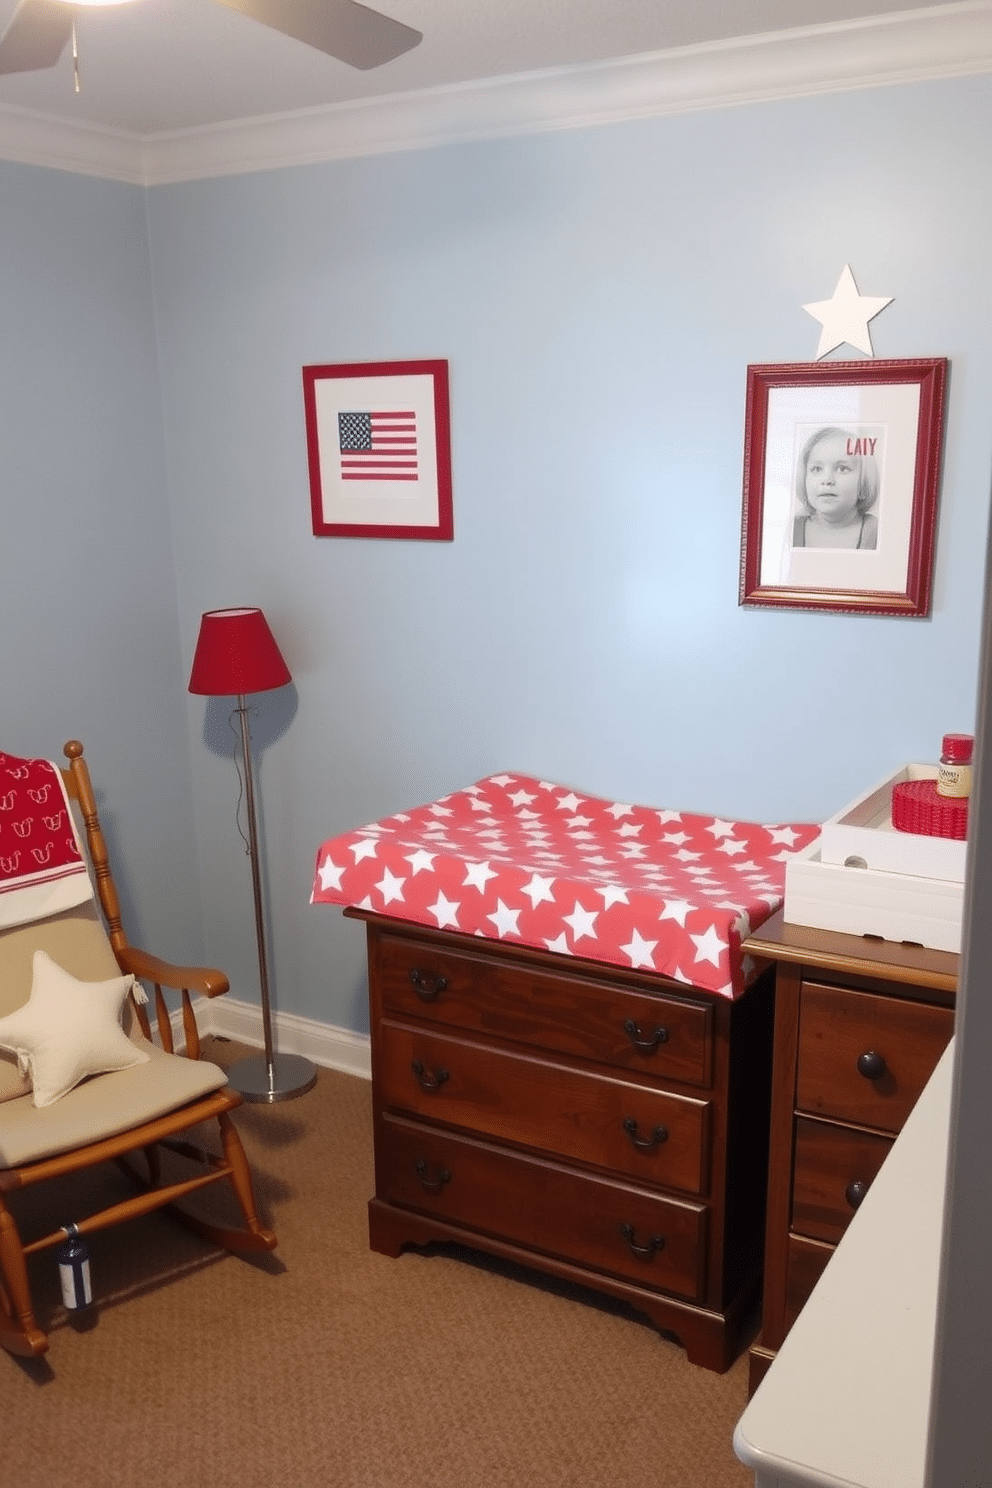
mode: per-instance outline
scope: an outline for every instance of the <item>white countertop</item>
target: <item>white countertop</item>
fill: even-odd
[[[953,1050],[951,1041],[813,1292],[736,1427],[733,1447],[740,1460],[755,1471],[757,1488],[804,1485],[814,1488],[923,1488],[924,1480],[949,1128]]]

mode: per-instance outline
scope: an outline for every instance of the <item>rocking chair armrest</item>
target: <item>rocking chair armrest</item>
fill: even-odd
[[[216,968],[181,966],[174,965],[137,948],[126,946],[115,953],[122,971],[171,989],[194,991],[211,999],[229,991],[230,982],[226,974]]]

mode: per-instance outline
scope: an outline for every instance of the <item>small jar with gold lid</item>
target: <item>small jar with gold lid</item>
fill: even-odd
[[[972,773],[973,736],[964,734],[950,733],[943,736],[942,751],[937,774],[937,793],[941,796],[960,799],[970,797]]]

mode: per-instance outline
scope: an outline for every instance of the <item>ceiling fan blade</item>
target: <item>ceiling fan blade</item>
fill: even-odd
[[[422,33],[352,0],[323,0],[317,5],[311,0],[217,0],[227,7],[364,71],[375,68],[409,51],[422,40]]]
[[[0,42],[0,75],[49,68],[56,64],[72,35],[73,9],[57,0],[21,0]]]

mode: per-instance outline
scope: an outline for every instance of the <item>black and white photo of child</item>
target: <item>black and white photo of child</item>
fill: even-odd
[[[832,426],[816,428],[804,441],[796,464],[796,514],[793,521],[792,548],[876,550],[878,542],[879,524],[877,511],[880,491],[879,458],[881,454],[879,429],[870,432]]]

